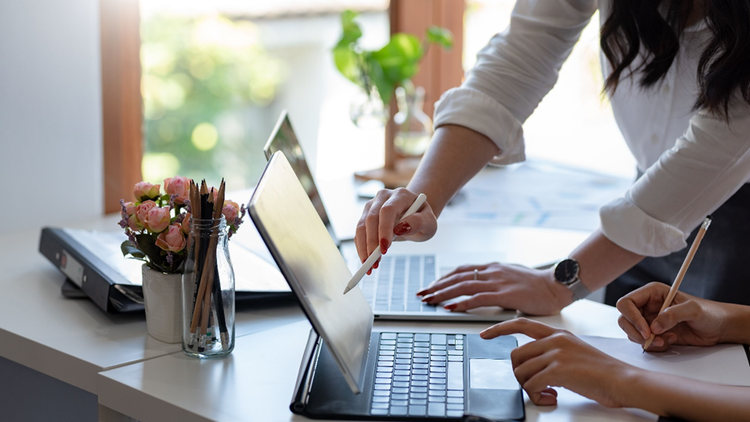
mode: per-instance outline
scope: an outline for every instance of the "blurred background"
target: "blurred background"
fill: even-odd
[[[321,180],[336,178],[383,165],[383,129],[356,127],[348,118],[349,103],[358,88],[336,71],[330,51],[341,35],[339,13],[347,8],[361,13],[358,19],[363,31],[362,44],[374,50],[387,43],[389,34],[388,0],[277,0],[270,2],[140,0],[142,89],[144,103],[145,145],[142,166],[144,179],[156,182],[175,174],[191,177],[226,178],[232,190],[254,186],[265,163],[262,148],[281,110],[286,108],[316,176]],[[635,167],[616,127],[606,98],[601,93],[602,79],[599,62],[598,15],[593,18],[562,71],[558,84],[524,126],[529,158],[555,161],[571,166],[631,177]],[[507,27],[514,0],[465,0],[462,64],[465,70],[474,65],[476,54],[494,34]]]
[[[32,226],[37,220],[57,224],[119,210],[119,198],[129,198],[134,182],[143,179],[160,184],[165,177],[181,175],[217,184],[223,176],[232,192],[254,186],[265,164],[262,149],[281,111],[286,108],[317,180],[322,181],[351,177],[352,173],[384,166],[384,128],[357,128],[349,118],[349,106],[359,88],[339,74],[334,65],[331,51],[341,35],[340,13],[346,9],[360,12],[357,21],[363,29],[362,47],[377,50],[388,42],[390,31],[389,0],[216,0],[211,2],[194,0],[29,0],[22,2],[0,1],[0,145],[0,178],[24,184],[16,200],[24,206],[25,218],[20,221],[8,211],[0,211],[0,233]],[[524,125],[528,158],[618,177],[633,178],[635,165],[617,130],[606,98],[602,97],[596,14],[562,69],[558,84]],[[460,60],[464,70],[472,67],[477,52],[496,33],[507,27],[514,2],[510,0],[449,0],[463,8],[459,21]],[[414,6],[402,19],[413,20],[434,0],[397,0]],[[425,108],[428,112],[440,93],[428,91]],[[424,60],[422,71],[436,63]]]

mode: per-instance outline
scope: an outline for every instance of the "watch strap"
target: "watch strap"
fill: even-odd
[[[567,288],[572,292],[573,296],[573,300],[576,301],[584,298],[588,296],[591,292],[581,281],[579,277],[575,281],[567,285]]]

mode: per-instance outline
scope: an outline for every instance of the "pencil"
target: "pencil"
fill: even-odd
[[[352,277],[346,286],[343,294],[345,294],[357,286],[357,285],[367,272],[381,256],[381,252],[379,247],[376,247],[371,254],[365,261],[357,272]],[[410,207],[406,211],[399,221],[417,212],[426,200],[426,196],[424,193],[420,193]]]
[[[663,312],[669,307],[677,292],[687,270],[704,236],[706,231],[710,225],[712,220],[709,214],[703,222],[683,263],[665,299],[657,316]],[[655,337],[653,331],[643,346],[644,353],[649,348]]]

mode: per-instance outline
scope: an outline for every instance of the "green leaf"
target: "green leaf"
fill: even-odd
[[[373,58],[378,61],[384,73],[386,79],[394,85],[407,79],[411,79],[418,69],[417,65],[424,53],[422,46],[418,39],[414,35],[398,33],[392,36],[388,44],[381,49],[372,54]]]
[[[337,47],[333,49],[334,63],[341,74],[351,81],[359,85],[360,85],[360,70],[358,66],[358,56],[354,51],[347,47]]]
[[[129,255],[136,259],[142,260],[145,258],[145,254],[135,247],[130,240],[125,240],[121,245],[121,249],[123,256],[127,257]]]
[[[358,13],[350,10],[346,10],[341,13],[342,36],[335,48],[342,47],[350,48],[351,44],[356,42],[363,35],[360,27],[354,20]]]
[[[451,49],[453,44],[453,36],[450,30],[436,26],[432,26],[428,28],[426,36],[428,42],[435,43],[446,49]]]
[[[387,78],[379,62],[371,55],[366,55],[366,65],[369,70],[368,74],[371,82],[375,85],[381,100],[386,107],[388,106],[395,87],[395,83]]]

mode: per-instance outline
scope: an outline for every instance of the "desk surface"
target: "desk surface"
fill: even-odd
[[[65,277],[38,252],[40,229],[13,233],[0,237],[0,293],[0,356],[97,395],[97,374],[101,371],[182,351],[179,344],[167,344],[156,340],[147,335],[144,314],[107,314],[87,299],[66,299],[61,294],[60,289]],[[284,324],[289,316],[279,308],[265,306],[253,312],[238,312],[236,331],[238,336]],[[110,231],[116,228],[117,216],[68,226],[72,228],[98,229]]]
[[[234,352],[226,359],[199,361],[179,353],[103,372],[99,377],[99,404],[145,422],[165,420],[204,421],[263,421],[308,420],[290,412],[289,406],[300,362],[310,327],[299,310],[290,307],[288,313],[298,320],[286,325],[238,338]],[[630,421],[657,420],[654,415],[642,411],[626,409],[608,409],[568,391],[560,391],[560,404],[555,408],[541,408],[527,402],[527,421],[559,421],[576,419]],[[616,323],[618,313],[614,308],[584,299],[563,310],[561,315],[536,319],[551,325],[568,329],[579,334],[624,337]],[[479,333],[487,324],[457,324],[435,323],[423,324],[387,322],[377,322],[376,326],[419,331],[439,331],[473,333]],[[519,336],[522,343],[528,339],[523,336]]]

